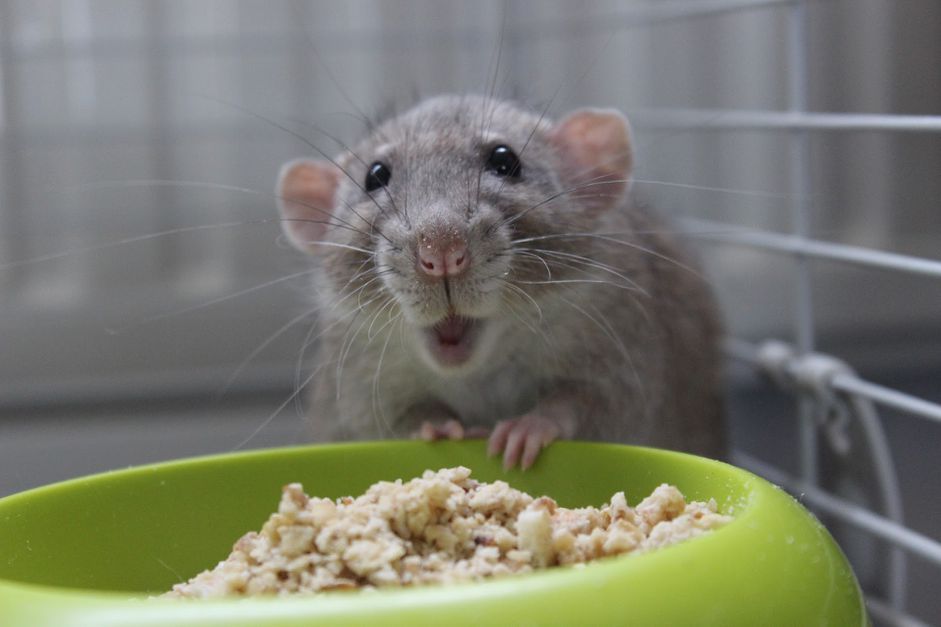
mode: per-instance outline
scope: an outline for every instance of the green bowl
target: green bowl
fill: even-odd
[[[859,588],[847,561],[826,530],[790,496],[760,478],[727,464],[678,453],[616,445],[573,442],[553,443],[531,471],[502,472],[498,460],[488,459],[482,441],[433,443],[387,442],[301,447],[216,456],[140,467],[73,480],[0,499],[0,621],[4,626],[213,625],[306,625],[314,623],[353,625],[631,624],[650,625],[866,625],[867,621]],[[716,499],[721,511],[735,516],[731,524],[706,536],[644,555],[609,558],[578,568],[563,568],[478,583],[278,599],[195,600],[147,599],[223,559],[243,532],[257,529],[276,508],[283,484],[300,480],[308,494],[333,497],[360,493],[374,481],[415,477],[425,469],[466,465],[480,481],[504,480],[535,495],[548,494],[565,506],[600,505],[621,489],[633,505],[661,482],[675,483],[689,499]]]

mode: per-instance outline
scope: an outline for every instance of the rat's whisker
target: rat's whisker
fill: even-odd
[[[350,340],[351,334],[353,331],[353,326],[363,313],[362,309],[357,309],[351,318],[341,338],[341,342],[337,351],[335,380],[336,394],[336,400],[339,401],[341,397],[343,364],[347,351],[347,344]],[[365,321],[360,324],[360,329],[365,322]]]
[[[234,103],[223,101],[225,100],[203,95],[208,99],[222,105],[227,106],[245,114],[267,123],[297,139],[319,154],[324,159],[336,167],[341,172],[372,201],[382,215],[386,215],[384,209],[346,169],[309,139],[272,119]],[[382,231],[376,228],[375,221],[368,221],[354,209],[348,206],[350,211],[365,223],[370,225],[371,229],[377,233],[390,244],[394,244]]]
[[[229,228],[257,224],[265,224],[277,221],[277,219],[268,219],[264,220],[218,223],[207,225],[200,225],[170,229],[138,236],[129,237],[103,244],[69,250],[0,264],[0,270],[12,269],[34,264],[62,259],[70,256],[94,252],[110,249],[173,235],[205,230]]]
[[[253,432],[230,450],[240,450],[258,435],[262,430],[268,426],[281,411],[289,405],[318,374],[323,364],[315,367],[308,377],[304,380],[300,386],[296,389],[264,420],[258,426]]]
[[[338,243],[325,240],[303,240],[304,244],[330,247],[344,249],[362,253],[371,256],[375,255],[375,251],[346,244]]]
[[[546,271],[547,279],[552,280],[552,273],[548,263],[545,258],[539,255],[529,251],[525,249],[518,249],[514,248],[513,250],[519,255],[527,258],[537,260],[542,263]]]
[[[542,254],[571,261],[575,263],[581,263],[587,266],[599,269],[607,272],[616,274],[623,271],[623,269],[612,266],[588,257],[567,252],[556,250],[537,248],[514,248],[514,250],[520,250],[528,252],[532,254]],[[620,278],[628,279],[622,275],[618,274]]]
[[[514,280],[517,284],[532,285],[551,285],[574,284],[593,284],[608,285],[629,291],[638,291],[628,286],[621,285],[612,281],[588,279],[556,279],[549,281],[536,281]]]
[[[626,285],[620,286],[640,292],[646,296],[650,295],[637,283],[618,270],[619,269],[583,256],[565,252],[541,249],[531,249],[523,249],[534,254],[542,253],[551,257],[561,258],[576,264],[581,264],[587,267],[594,268],[613,275],[624,281]],[[556,282],[550,279],[550,280],[537,283],[545,284]],[[613,286],[618,284],[611,283]]]
[[[270,335],[260,344],[246,357],[237,366],[216,395],[216,399],[223,398],[245,367],[266,348],[279,337],[291,328],[300,322],[315,315],[319,311],[319,306],[305,311],[290,320]]]
[[[357,307],[362,308],[372,302],[372,299],[364,305],[362,301],[363,296],[366,294],[366,288],[374,282],[381,280],[381,275],[377,275],[367,281],[354,292],[352,293],[359,293],[357,300]],[[382,296],[384,289],[381,283],[375,296]]]
[[[181,315],[206,308],[253,292],[303,276],[309,275],[316,271],[312,269],[302,271],[284,276],[255,285],[196,305],[183,308],[150,316],[124,326],[107,330],[111,334],[120,334],[132,329],[167,318]]]
[[[332,361],[337,364],[337,369],[342,372],[342,358],[348,336],[357,320],[363,312],[362,308],[358,308],[352,310],[349,322],[341,335],[341,340],[338,347],[334,350],[333,355],[336,358]],[[335,390],[336,400],[341,399],[341,379],[335,378]]]
[[[342,386],[342,377],[345,363],[352,349],[359,334],[366,325],[372,320],[373,315],[367,315],[345,343],[345,347],[342,343],[341,348],[340,360],[337,366],[336,376],[338,397]],[[367,305],[377,299],[382,297],[381,293],[366,303]],[[386,300],[380,304],[380,309],[386,305]],[[365,306],[360,306],[357,310],[363,311]],[[389,296],[388,300],[395,297]]]
[[[394,309],[395,302],[395,298],[389,298],[386,302],[376,313],[367,331],[367,341],[371,342],[377,334],[378,335],[389,325],[388,321],[377,329],[374,334],[374,327],[376,323],[381,317],[386,308],[391,305]],[[388,318],[395,319],[391,314]]]
[[[733,188],[718,187],[648,179],[644,179],[632,178],[633,183],[638,184],[654,185],[699,191],[703,191],[745,196],[762,198],[777,199],[791,199],[796,195],[787,193],[771,192]]]
[[[538,312],[538,323],[541,324],[544,318],[542,309],[538,302],[524,290],[510,281],[505,281],[505,285],[531,302]]]
[[[295,390],[299,389],[301,385],[301,376],[304,360],[308,347],[328,330],[340,322],[344,318],[341,318],[327,327],[315,337],[313,335],[318,326],[318,320],[313,320],[300,346],[295,364],[293,385]],[[300,394],[295,397],[295,411],[299,416],[304,416],[304,409],[302,400]]]
[[[275,192],[255,189],[209,181],[204,181],[173,179],[126,179],[128,180],[99,181],[66,187],[66,191],[71,190],[82,191],[100,189],[110,189],[163,187],[205,189],[214,190],[229,191],[275,199],[296,204],[321,213],[326,219],[322,221],[312,220],[303,220],[307,222],[349,229],[370,238],[370,233],[354,226],[349,222],[333,215],[332,211],[293,199],[289,199]],[[263,224],[279,221],[278,217],[268,219],[246,222],[250,224]],[[347,208],[352,209],[348,203],[343,203]]]
[[[502,291],[501,294],[502,299],[507,308],[517,319],[524,326],[536,336],[541,336],[544,342],[549,345],[548,339],[542,331],[526,320],[512,304],[509,298],[510,294],[516,294],[516,292],[512,292]],[[510,283],[505,281],[508,285]]]
[[[646,405],[646,400],[641,380],[635,364],[628,350],[623,341],[617,334],[606,317],[595,309],[600,316],[603,323],[593,316],[580,306],[564,297],[560,296],[559,298],[585,317],[595,325],[607,338],[613,342],[629,367],[633,374],[637,388],[642,396],[642,402]]]
[[[354,117],[363,123],[370,132],[378,132],[377,127],[377,122],[369,117],[355,102],[349,95],[329,66],[324,60],[311,35],[305,27],[305,15],[302,13],[300,5],[292,4],[291,6],[297,20],[298,29],[304,34],[307,43],[314,57],[326,74],[333,86],[350,107],[354,109],[355,113]]]
[[[571,263],[562,261],[555,259],[547,260],[543,258],[539,258],[545,263],[558,268],[570,270],[589,277],[593,277],[595,276],[588,268]],[[520,260],[518,261],[532,263],[534,260],[527,259]],[[513,279],[517,282],[520,282],[520,279]],[[533,281],[536,279],[527,279]]]
[[[399,316],[397,325],[398,329],[399,338],[400,346],[403,347],[407,345],[409,340],[408,339],[407,332],[405,324],[405,319],[404,314]]]
[[[590,238],[634,249],[672,264],[688,272],[701,279],[705,280],[704,276],[696,269],[674,258],[647,247],[615,237],[621,235],[670,233],[674,231],[635,231],[633,232],[593,233],[565,233],[523,238],[512,241],[512,244],[525,243],[544,240],[578,238]]]
[[[378,419],[378,424],[381,437],[387,431],[391,431],[391,427],[385,416],[383,408],[380,399],[381,395],[380,382],[380,376],[386,352],[393,334],[389,332],[381,349],[372,383],[373,397],[373,409],[374,417]]]
[[[330,139],[357,160],[364,168],[368,169],[369,165],[349,146],[344,142],[318,125],[306,121],[294,119],[295,123],[306,125]],[[393,196],[386,185],[381,188],[384,191],[387,198],[392,205],[393,209],[396,213],[400,213]]]
[[[352,283],[363,276],[367,275],[371,271],[377,270],[377,265],[364,271],[362,270],[374,257],[366,257],[356,268],[351,278],[338,290],[338,294],[342,295],[345,290],[352,285]],[[354,260],[350,265],[355,262]]]
[[[519,220],[530,212],[538,208],[554,201],[560,198],[588,188],[598,187],[612,184],[629,182],[629,179],[605,179],[605,180],[582,184],[554,193],[541,201],[517,213],[507,217],[493,224],[498,225],[510,225]]]
[[[566,84],[570,76],[564,76],[557,87],[555,91],[541,112],[538,118],[518,155],[521,159],[533,137],[545,119],[549,110],[555,103]],[[595,53],[595,57],[586,66],[584,70],[576,80],[571,84],[573,88],[578,85],[595,65],[603,52],[609,45],[616,31],[612,31],[607,37],[604,42]],[[507,181],[504,180],[498,193],[502,192],[503,187]]]

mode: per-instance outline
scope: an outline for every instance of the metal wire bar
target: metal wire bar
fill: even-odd
[[[882,499],[882,512],[893,524],[904,525],[904,508],[897,471],[884,429],[877,410],[873,402],[869,399],[855,395],[849,395],[850,403],[866,437],[873,466],[876,473],[878,490]],[[894,610],[903,611],[906,605],[908,572],[907,557],[900,547],[893,547],[890,552],[888,567],[884,573],[888,580],[887,595]]]
[[[839,375],[833,379],[832,384],[835,389],[867,398],[882,405],[897,409],[941,423],[941,405],[873,383],[854,377]]]
[[[634,110],[628,112],[633,124],[638,127],[655,128],[684,129],[700,131],[725,130],[790,130],[799,129],[829,131],[862,131],[925,132],[941,132],[941,116],[900,115],[888,114],[817,113],[813,112],[718,109],[714,110],[690,109],[661,109],[657,110]]]
[[[830,494],[791,476],[787,473],[744,452],[737,451],[732,454],[736,464],[744,467],[792,493],[798,495],[800,500],[827,514],[865,530],[915,555],[936,565],[941,566],[941,542],[897,524],[864,508]]]
[[[841,398],[834,393],[832,379],[841,374],[853,374],[852,369],[845,363],[829,355],[805,352],[776,340],[768,340],[753,348],[738,345],[736,353],[751,358],[755,367],[764,372],[784,390],[800,392],[801,407],[809,410],[808,417],[802,413],[800,417],[809,419],[807,426],[816,432],[818,421],[837,450],[844,455],[849,452],[839,444],[845,440],[846,419],[851,418],[861,426],[876,478],[876,484],[885,517],[894,524],[904,525],[904,510],[894,461],[876,407],[871,399],[852,394]],[[888,581],[888,597],[896,610],[904,610],[906,591],[906,556],[900,548],[893,546],[889,559],[889,567],[884,571]],[[809,480],[801,467],[801,479],[805,485],[817,485],[816,476]],[[805,446],[803,438],[800,445]]]
[[[614,12],[598,15],[592,15],[574,19],[570,18],[536,21],[530,21],[523,25],[515,28],[512,37],[521,39],[551,36],[577,37],[593,31],[618,30],[683,20],[706,18],[759,9],[770,9],[797,4],[802,0],[660,0],[645,5],[625,7]]]
[[[941,405],[873,383],[851,375],[837,375],[832,379],[831,384],[835,389],[867,398],[881,405],[901,410],[907,413],[941,423]],[[757,347],[750,342],[736,338],[728,338],[724,345],[725,352],[730,357],[743,361],[752,365],[757,365]]]
[[[807,256],[865,266],[941,278],[941,261],[875,250],[866,248],[762,231],[757,231],[717,221],[684,218],[680,221],[688,229],[688,234],[700,239],[729,243],[765,250]]]
[[[791,231],[796,238],[807,239],[810,231],[810,213],[811,175],[809,170],[811,158],[808,132],[803,129],[793,129],[789,138]],[[802,112],[806,110],[807,73],[806,14],[804,2],[800,1],[789,8],[788,53],[789,60],[788,105],[791,112]],[[807,255],[797,255],[794,260],[795,266],[794,278],[795,304],[793,312],[795,343],[801,353],[811,353],[815,348],[811,262]],[[802,479],[814,485],[818,483],[818,451],[819,447],[812,400],[802,396],[798,401],[798,410],[800,441],[800,466]]]
[[[704,18],[752,10],[782,7],[794,4],[800,0],[660,0],[655,4],[626,7],[614,12],[575,19],[570,18],[534,21],[512,26],[506,37],[512,41],[556,36],[577,37],[588,31],[619,29],[646,26],[675,20]],[[479,45],[489,32],[479,28],[435,28],[417,27],[395,28],[384,27],[380,29],[370,28],[325,30],[317,33],[318,41],[324,48],[339,47],[348,50],[400,47],[440,47],[444,45]],[[167,36],[159,45],[159,55],[223,54],[242,55],[247,53],[262,54],[285,51],[298,44],[306,44],[306,38],[294,33],[282,33],[276,36],[248,33],[204,36]],[[121,56],[151,53],[139,45],[137,38],[105,35],[79,45],[69,41],[31,42],[25,45],[15,40],[0,41],[0,53],[15,56],[18,60],[90,56]]]
[[[871,597],[867,597],[866,604],[869,613],[883,623],[895,627],[930,627],[929,624],[907,614],[899,611],[877,599]]]

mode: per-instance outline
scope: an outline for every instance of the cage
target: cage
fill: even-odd
[[[120,2],[104,0],[5,2],[0,5],[0,332],[0,494],[93,471],[193,454],[304,441],[304,426],[293,400],[298,350],[307,330],[291,324],[305,295],[301,261],[278,242],[271,191],[279,164],[309,150],[297,136],[316,136],[315,124],[348,141],[359,133],[357,109],[401,108],[434,93],[483,91],[494,77],[497,93],[558,114],[582,105],[615,106],[630,118],[638,139],[634,195],[668,213],[694,238],[726,316],[730,434],[734,461],[789,489],[830,526],[855,565],[876,624],[932,624],[940,619],[941,491],[930,463],[941,443],[941,397],[935,381],[941,362],[937,197],[941,191],[941,6],[931,0],[703,0],[440,2]]]

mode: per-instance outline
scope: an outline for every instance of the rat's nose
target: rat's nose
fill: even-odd
[[[428,276],[434,278],[454,277],[463,273],[469,265],[469,253],[466,240],[460,236],[442,237],[428,237],[422,236],[419,241],[418,250],[418,267]]]

